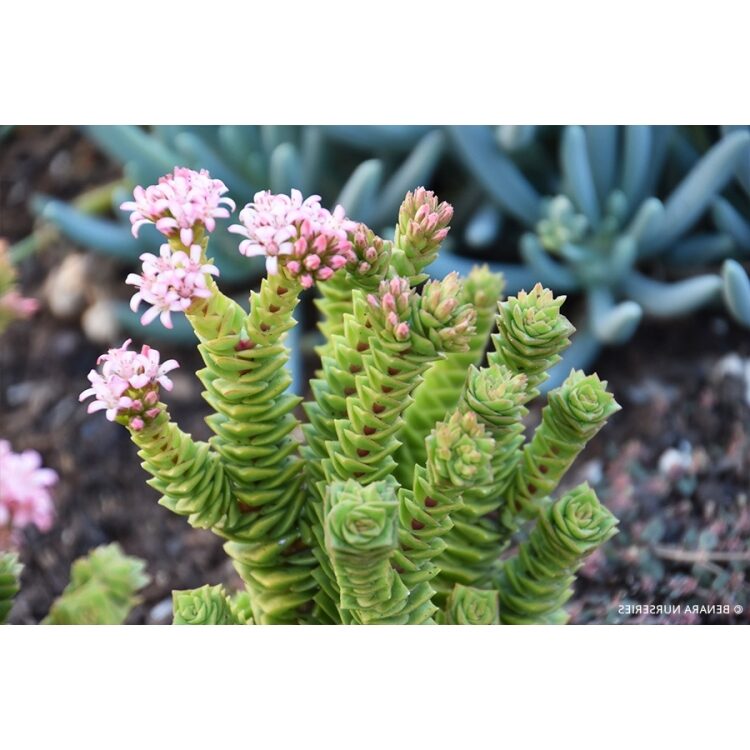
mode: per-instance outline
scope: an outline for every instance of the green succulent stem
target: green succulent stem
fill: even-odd
[[[0,624],[5,623],[10,613],[14,598],[20,589],[20,578],[23,567],[19,562],[17,554],[13,552],[0,552]]]
[[[490,479],[490,461],[495,443],[473,413],[456,410],[444,421],[437,424],[427,439],[427,467],[416,466],[412,490],[402,489],[399,493],[399,549],[392,559],[402,580],[412,592],[408,614],[410,623],[428,623],[437,610],[437,605],[432,602],[435,592],[432,582],[441,571],[437,562],[446,548],[445,540],[452,530],[454,516],[462,509],[463,496],[475,483],[482,484]]]
[[[607,381],[602,381],[595,375],[586,376],[583,372],[573,370],[560,388],[552,390],[548,395],[548,403],[542,411],[542,418],[531,441],[524,447],[521,459],[516,467],[512,481],[511,502],[514,510],[528,518],[532,517],[539,502],[554,491],[570,466],[589,441],[604,425],[609,417],[621,408],[612,395],[606,391]]]
[[[168,411],[163,404],[158,404],[159,414],[139,431],[130,430],[131,438],[139,449],[138,454],[142,461],[142,468],[152,476],[147,483],[162,495],[159,503],[179,515],[187,517],[193,527],[210,529],[221,536],[232,537],[234,528],[241,527],[242,508],[236,501],[227,475],[218,455],[211,450],[208,443],[195,441],[170,420]]]
[[[389,562],[398,545],[398,503],[396,495],[397,482],[391,477],[363,486],[354,480],[336,481],[330,485],[325,504],[325,544],[330,556],[340,593],[340,606],[344,621],[359,624],[403,623],[407,621],[402,612],[409,593]]]
[[[285,366],[289,353],[283,342],[286,334],[296,323],[292,315],[299,300],[300,287],[279,274],[263,278],[259,291],[251,293],[249,315],[242,307],[216,290],[202,306],[188,316],[201,343],[199,349],[206,365],[198,374],[205,388],[204,397],[215,411],[206,420],[215,435],[209,442],[219,455],[240,512],[234,514],[227,550],[250,592],[257,623],[307,621],[316,587],[312,574],[314,558],[300,526],[300,516],[305,502],[304,465],[294,433],[300,424],[293,411],[302,399],[289,392],[291,378]]]
[[[491,460],[491,477],[486,483],[474,485],[464,493],[463,504],[453,517],[454,526],[445,538],[446,548],[439,561],[441,572],[436,584],[439,593],[435,601],[442,605],[455,583],[476,587],[484,587],[491,584],[500,554],[507,546],[518,527],[517,520],[508,502],[508,489],[521,456],[527,395],[526,375],[512,373],[505,365],[494,364],[485,369],[470,368],[460,399],[460,409],[473,411],[495,442]]]
[[[589,554],[616,533],[617,519],[600,504],[593,490],[586,484],[582,484],[539,512],[537,521],[528,539],[520,545],[518,553],[504,562],[498,581],[501,623],[506,624],[563,624],[569,619],[563,607],[573,593],[571,587],[575,579],[575,573]]]
[[[396,454],[396,475],[402,485],[409,486],[414,465],[424,465],[426,459],[425,440],[435,423],[443,419],[458,403],[462,388],[466,380],[468,368],[472,365],[479,366],[484,358],[504,284],[503,275],[490,272],[487,266],[475,267],[464,282],[461,302],[471,304],[476,311],[476,334],[470,339],[467,351],[449,353],[427,370],[420,385],[415,390],[413,402],[404,413],[404,425],[399,435],[402,444]]]

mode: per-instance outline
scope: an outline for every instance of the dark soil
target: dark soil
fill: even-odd
[[[594,440],[566,479],[566,487],[587,479],[620,520],[620,534],[588,561],[579,578],[570,608],[574,622],[747,623],[750,597],[748,540],[750,536],[750,407],[741,376],[721,373],[717,363],[731,353],[750,358],[750,335],[718,315],[706,314],[678,322],[645,324],[627,346],[605,352],[595,368],[606,379],[623,409]],[[57,321],[45,307],[32,321],[14,323],[0,340],[0,436],[9,439],[16,451],[34,447],[61,476],[56,491],[57,523],[49,535],[28,532],[23,553],[23,588],[12,611],[12,623],[38,623],[67,582],[72,561],[99,544],[117,540],[127,552],[145,559],[152,579],[129,623],[168,622],[171,590],[224,581],[232,587],[240,585],[216,536],[190,528],[185,521],[159,506],[126,432],[97,414],[90,418],[76,397],[87,385],[86,376],[104,347],[87,341],[77,321]],[[33,189],[66,197],[117,176],[117,170],[70,128],[36,128],[16,130],[0,147],[2,233],[13,243],[31,230],[31,218],[22,203]],[[182,363],[168,404],[184,430],[201,439],[209,436],[203,418],[207,413],[194,372],[200,366],[197,351],[159,346],[164,358],[175,357]],[[38,297],[45,277],[72,248],[62,241],[22,263],[23,292]],[[71,170],[55,178],[52,166],[61,157]],[[667,466],[667,450],[679,450],[680,466]],[[667,610],[644,613],[633,608],[639,605],[663,605]],[[113,283],[120,283],[121,270],[113,270]]]

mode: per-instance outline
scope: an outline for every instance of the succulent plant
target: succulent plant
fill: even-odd
[[[61,625],[70,624],[122,624],[138,601],[136,593],[150,581],[144,571],[145,565],[143,561],[124,555],[118,544],[110,544],[96,549],[72,565],[70,582],[61,595],[53,604],[43,624]]]
[[[145,192],[148,205],[129,206],[137,222],[146,215],[166,238],[158,263],[146,256],[135,302],[151,304],[164,324],[167,312],[184,312],[194,331],[205,366],[198,374],[213,412],[206,420],[214,435],[207,442],[195,441],[171,420],[160,392],[172,388],[168,373],[178,365],[147,346],[131,351],[128,343],[103,355],[101,372],[90,372],[90,412],[105,408],[108,418],[127,427],[163,506],[226,539],[225,549],[245,585],[245,591],[230,597],[220,585],[174,593],[175,623],[202,623],[493,623],[502,619],[503,572],[508,565],[525,572],[526,559],[500,557],[521,529],[547,523],[548,511],[578,521],[580,536],[593,524],[585,513],[607,515],[589,491],[579,513],[569,494],[555,503],[548,498],[571,461],[618,407],[600,380],[575,371],[553,395],[533,438],[526,443],[522,434],[526,403],[538,395],[545,369],[556,362],[573,329],[560,312],[561,300],[540,287],[498,304],[501,279],[480,268],[465,282],[455,273],[430,281],[426,273],[448,231],[451,208],[420,187],[401,204],[393,244],[380,238],[368,226],[348,219],[342,207],[327,211],[317,198],[259,192],[229,230],[242,236],[240,254],[265,256],[268,274],[250,297],[250,313],[220,291],[214,280],[207,256],[211,230],[201,210],[191,225],[178,226],[184,213],[183,177],[195,188],[190,205],[210,205],[216,186],[201,173],[176,171]],[[325,341],[302,424],[295,411],[301,399],[289,392],[287,333],[295,326],[293,313],[304,288],[317,286]],[[575,569],[597,543],[563,546],[557,570],[546,531],[531,531],[545,540],[538,545],[548,577],[561,587],[555,621]],[[413,463],[398,460],[410,407],[423,392],[435,420],[426,427],[412,423],[412,434],[422,434],[423,454]],[[446,364],[452,378],[463,372],[453,391],[429,391],[432,369]],[[548,596],[538,603],[532,582],[522,588],[530,609],[547,606]],[[481,366],[494,318],[497,325],[488,367]],[[188,255],[194,271],[185,272]]]
[[[739,168],[741,181],[747,176],[745,167],[750,159],[750,132],[729,132],[703,154],[688,162],[683,179],[662,199],[664,165],[675,140],[672,128],[639,126],[567,126],[561,129],[559,141],[559,174],[552,173],[551,163],[516,165],[514,150],[500,147],[490,127],[458,127],[450,128],[456,152],[495,205],[523,228],[519,243],[523,267],[503,267],[512,287],[524,270],[530,270],[538,280],[565,293],[582,292],[586,299],[586,316],[575,343],[548,385],[558,384],[568,369],[589,363],[602,344],[621,344],[632,335],[643,315],[666,318],[681,315],[718,300],[723,290],[730,312],[741,322],[749,322],[745,315],[750,308],[750,282],[740,264],[726,259],[721,276],[709,272],[686,278],[684,273],[744,252],[741,244],[748,236],[743,218],[719,195]],[[724,234],[696,232],[696,227],[709,206]],[[669,282],[647,274],[655,266],[665,269]],[[450,266],[452,259],[445,256],[442,262]]]

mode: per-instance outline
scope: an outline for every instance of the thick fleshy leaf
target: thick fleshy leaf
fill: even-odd
[[[593,227],[597,226],[601,217],[600,207],[588,154],[586,137],[582,127],[578,126],[568,126],[564,128],[561,146],[561,159],[563,176],[569,192],[579,210],[586,216]]]
[[[741,265],[733,260],[726,260],[722,268],[723,294],[727,307],[736,321],[750,328],[750,280],[747,273]]]
[[[457,152],[469,170],[487,191],[492,199],[503,209],[529,227],[533,227],[539,218],[540,196],[517,167],[513,163],[497,146],[490,128],[486,126],[451,126],[449,132]]]
[[[633,271],[625,280],[622,287],[624,293],[639,304],[647,315],[666,318],[678,316],[700,308],[716,298],[721,288],[721,278],[716,275],[703,275],[681,281],[668,283],[651,279]]]

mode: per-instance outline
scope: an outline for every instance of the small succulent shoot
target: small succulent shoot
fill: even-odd
[[[419,187],[413,192],[409,192],[400,207],[394,238],[394,245],[399,251],[394,257],[394,263],[400,275],[409,277],[412,284],[417,284],[428,277],[420,272],[436,258],[441,244],[449,232],[449,225],[453,216],[453,207],[446,202],[440,202],[435,194],[423,187]]]
[[[173,591],[172,595],[173,605],[173,625],[230,625],[239,624],[223,586],[219,585],[213,586],[205,585],[195,590]]]
[[[462,401],[468,409],[474,411],[491,430],[495,429],[499,431],[506,426],[518,424],[526,414],[527,388],[528,381],[524,372],[515,373],[503,364],[492,364],[485,368],[470,367],[466,380],[465,388],[462,394]]]
[[[411,333],[410,323],[415,313],[413,304],[416,298],[416,294],[412,289],[408,280],[400,277],[395,277],[389,280],[381,282],[377,292],[368,295],[367,300],[369,307],[369,319],[374,328],[380,335],[384,341],[400,344],[409,341]]]
[[[476,485],[481,485],[491,477],[491,471],[489,458],[494,448],[494,440],[487,434],[483,425],[479,422],[475,413],[470,411],[463,413],[456,410],[447,421],[438,423],[432,433],[427,439],[428,473],[429,480],[437,487],[446,486],[460,488]]]
[[[353,226],[349,229],[348,236],[351,246],[353,257],[346,267],[354,283],[363,288],[373,285],[377,286],[380,280],[386,275],[390,262],[393,247],[393,243],[383,239],[377,235],[364,224],[360,223]]]
[[[570,343],[569,338],[575,330],[566,317],[561,314],[560,309],[566,298],[562,296],[555,297],[550,290],[537,283],[529,293],[523,291],[501,304],[498,322],[498,333],[492,336],[496,351],[489,354],[489,362],[505,363],[511,370],[524,373],[528,380],[529,393],[533,394],[547,378],[547,371],[561,359],[560,354]]]
[[[577,487],[543,510],[528,539],[522,543],[516,555],[504,562],[499,578],[500,618],[504,624],[563,624],[569,619],[563,608],[573,592],[571,588],[576,572],[587,556],[616,533],[617,520],[598,500],[594,492],[586,483]]]
[[[70,582],[52,606],[43,624],[60,625],[74,624],[79,625],[116,625],[123,624],[131,611],[139,602],[137,592],[148,584],[150,579],[144,572],[145,563],[137,558],[126,556],[116,543],[94,549],[85,557],[78,560],[72,565]]]
[[[491,625],[500,624],[498,597],[498,592],[494,590],[480,589],[456,584],[453,589],[446,605],[446,624],[455,625]]]
[[[524,442],[526,406],[567,344],[573,328],[559,311],[563,300],[540,286],[497,304],[503,280],[483,267],[464,280],[456,273],[430,281],[421,270],[434,259],[453,211],[422,187],[405,198],[392,245],[348,218],[342,208],[324,209],[318,196],[257,192],[230,230],[240,236],[239,255],[265,257],[267,275],[250,295],[250,313],[219,291],[207,253],[215,218],[224,218],[228,199],[206,173],[195,179],[196,210],[179,209],[189,179],[175,169],[182,182],[173,189],[174,176],[136,195],[139,213],[132,226],[151,220],[170,240],[159,256],[145,255],[143,274],[127,280],[139,287],[136,301],[151,304],[145,322],[159,314],[184,312],[197,337],[205,367],[198,372],[212,413],[206,420],[214,435],[209,442],[195,441],[172,422],[159,394],[176,362],[166,362],[150,347],[131,352],[129,342],[103,356],[82,398],[95,397],[88,411],[106,410],[107,417],[128,427],[162,505],[221,536],[246,589],[230,598],[220,584],[174,593],[174,623],[200,624],[496,622],[501,555],[518,530],[537,517],[534,540],[549,506],[539,494],[554,488],[573,458],[617,407],[598,379],[574,374],[560,393],[554,392],[532,441]],[[301,292],[313,286],[320,290],[321,329],[326,337],[303,424],[293,412],[301,400],[289,392],[286,339]],[[408,437],[421,445],[420,461],[397,462],[400,448]],[[421,399],[432,418],[416,429],[408,410]],[[480,365],[494,324],[497,328],[487,366]],[[534,608],[535,589],[526,587],[527,606]],[[572,563],[567,555],[558,562],[567,572]],[[293,436],[301,426],[304,442]]]
[[[458,273],[452,272],[440,281],[429,281],[423,288],[419,310],[419,320],[423,329],[427,331],[430,338],[435,342],[435,331],[439,340],[438,347],[444,352],[462,352],[468,350],[471,338],[476,332],[476,308],[468,303],[460,303],[463,295],[462,283]]]

